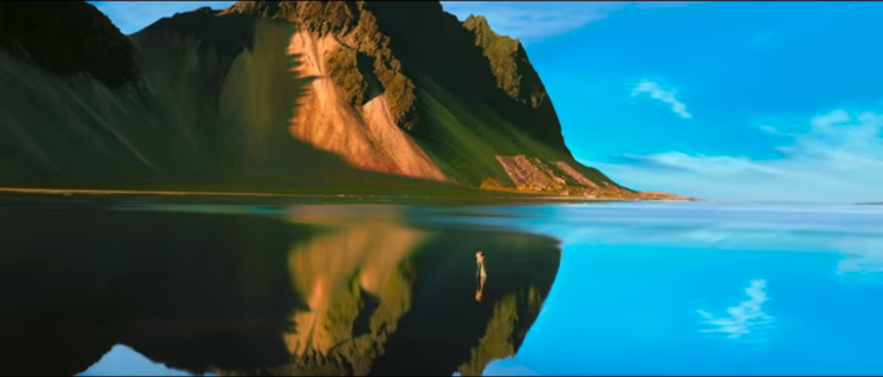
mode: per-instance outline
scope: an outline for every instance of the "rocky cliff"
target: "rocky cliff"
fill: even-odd
[[[4,3],[0,8],[2,35],[0,39],[0,78],[6,88],[0,96],[0,184],[9,186],[290,191],[353,191],[353,186],[383,192],[430,192],[473,189],[599,197],[660,198],[668,195],[641,193],[621,187],[596,170],[576,162],[565,145],[554,108],[521,43],[493,32],[484,17],[471,17],[462,23],[435,2],[240,2],[224,10],[201,9],[163,19],[128,37],[122,35],[103,14],[87,3]]]

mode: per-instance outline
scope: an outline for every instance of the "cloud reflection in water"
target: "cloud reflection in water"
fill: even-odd
[[[765,291],[766,280],[760,279],[751,281],[745,292],[749,298],[732,307],[728,308],[726,316],[719,317],[707,311],[701,309],[696,312],[703,318],[702,323],[710,327],[699,330],[704,333],[721,333],[730,339],[753,342],[762,342],[766,341],[764,330],[771,326],[775,321],[774,317],[766,313],[762,306],[769,298]]]

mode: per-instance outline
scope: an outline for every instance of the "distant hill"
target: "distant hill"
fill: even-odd
[[[493,32],[483,17],[471,17],[462,23],[435,2],[282,2],[241,2],[221,11],[204,8],[162,19],[131,36],[125,36],[95,7],[84,2],[7,2],[0,4],[0,112],[0,185],[19,187],[233,190],[296,192],[468,193],[478,189],[510,192],[624,198],[676,198],[664,193],[640,193],[618,185],[603,174],[576,161],[566,147],[555,110],[521,43]]]

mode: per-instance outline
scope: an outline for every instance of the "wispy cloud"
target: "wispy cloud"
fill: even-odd
[[[203,7],[210,7],[214,9],[220,9],[232,5],[235,1],[223,1],[219,2],[205,1],[161,1],[101,2],[89,2],[101,10],[125,34],[131,34],[137,32],[164,17],[170,17],[177,13],[191,11]]]
[[[723,333],[728,339],[760,342],[767,340],[758,331],[766,328],[774,322],[774,318],[763,310],[762,306],[769,299],[765,291],[766,281],[761,279],[751,281],[749,286],[744,290],[748,298],[737,305],[727,309],[727,315],[719,317],[705,310],[696,311],[703,319],[702,323],[709,327],[699,330],[704,333]]]
[[[524,365],[519,365],[514,358],[507,358],[505,359],[499,359],[491,361],[485,368],[482,374],[484,376],[538,376],[540,375]]]
[[[679,152],[675,151],[648,155],[623,155],[611,162],[588,162],[601,168],[626,185],[638,184],[642,187],[713,199],[851,202],[864,201],[883,201],[883,174],[878,174],[883,168],[883,113],[869,112],[851,113],[843,109],[810,119],[808,130],[801,132],[783,132],[773,126],[767,125],[761,129],[791,142],[778,148],[783,157],[777,159],[757,160],[744,156],[712,156]]]
[[[615,12],[630,8],[643,9],[650,9],[678,7],[696,3],[692,2],[565,2],[553,1],[531,2],[443,1],[444,10],[457,16],[462,20],[471,14],[486,16],[491,26],[497,33],[521,39],[525,43],[539,42],[548,37],[562,34],[582,27],[590,23],[605,19]]]
[[[872,239],[852,238],[845,240],[841,240],[836,245],[844,256],[837,266],[836,273],[841,276],[846,278],[858,280],[858,282],[879,284],[883,283],[883,250],[880,243]]]
[[[677,91],[673,89],[665,89],[657,82],[645,79],[643,79],[634,86],[630,96],[636,97],[643,94],[647,94],[652,98],[660,101],[671,106],[672,112],[685,119],[689,119],[693,117],[687,110],[685,104],[676,98]]]
[[[507,35],[528,42],[540,40],[546,37],[557,35],[579,28],[593,22],[604,19],[614,12],[626,8],[629,3],[621,2],[557,2],[553,1],[541,2],[462,2],[442,2],[446,11],[455,15],[462,20],[472,14],[486,16],[491,26],[498,34]]]

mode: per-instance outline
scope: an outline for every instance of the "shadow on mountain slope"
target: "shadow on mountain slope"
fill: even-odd
[[[290,136],[288,127],[312,78],[297,75],[300,56],[287,54],[287,46],[296,26],[286,22],[233,14],[218,16],[217,12],[204,9],[163,19],[129,38],[111,38],[118,32],[107,19],[90,4],[74,3],[75,12],[49,12],[49,8],[19,3],[3,4],[2,17],[33,20],[32,25],[19,22],[4,26],[10,31],[0,41],[0,80],[6,89],[0,96],[0,185],[36,187],[285,192],[358,189],[386,192],[446,189],[448,185],[358,170],[339,157]],[[71,38],[81,34],[98,56],[132,61],[134,73],[112,78],[113,86],[96,79],[112,74],[101,70],[87,50],[76,57],[84,62],[58,68],[54,60],[43,62],[42,57],[16,47],[38,43],[42,51],[64,50],[71,43],[80,42],[59,37],[60,33],[39,34],[34,25],[55,24],[65,25],[91,22],[100,26],[93,29],[78,28]]]

